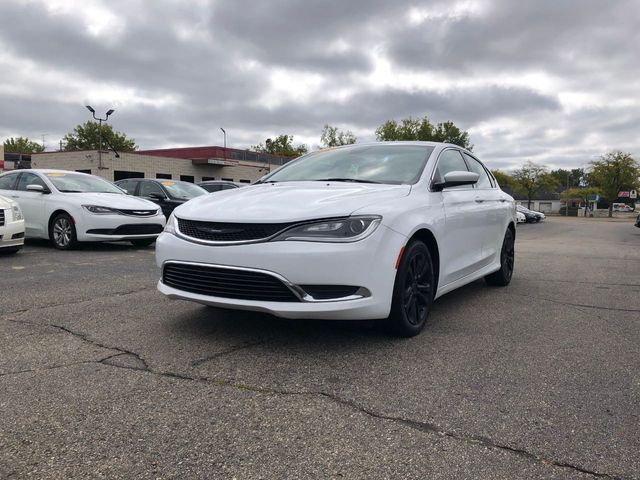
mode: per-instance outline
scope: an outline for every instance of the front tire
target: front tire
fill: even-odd
[[[506,286],[510,283],[514,269],[515,255],[515,238],[512,231],[509,227],[505,234],[501,250],[501,265],[499,270],[485,277],[485,281],[488,285],[495,286]]]
[[[141,248],[150,246],[155,240],[156,239],[137,239],[135,240],[131,240],[131,242],[134,247],[138,247]]]
[[[413,241],[405,249],[396,274],[390,315],[385,321],[385,326],[394,334],[404,337],[411,337],[420,333],[424,328],[431,310],[435,291],[435,278],[432,259],[428,248],[422,241]]]
[[[65,213],[60,213],[52,221],[50,229],[50,239],[55,248],[62,250],[71,250],[77,246],[77,237],[74,223],[71,217]]]

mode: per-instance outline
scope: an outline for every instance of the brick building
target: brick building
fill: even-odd
[[[226,180],[244,183],[252,183],[273,169],[287,162],[290,158],[242,150],[212,146],[146,150],[116,153],[112,151],[103,151],[101,157],[96,150],[48,152],[31,155],[31,167],[70,170],[94,174],[112,182],[126,178],[161,178],[187,181],[195,183],[206,180]]]

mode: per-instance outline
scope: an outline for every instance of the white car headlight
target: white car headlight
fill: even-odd
[[[363,215],[322,221],[305,223],[291,228],[274,238],[272,241],[290,240],[295,241],[336,242],[353,242],[358,241],[367,237],[373,233],[381,222],[382,217],[375,215]]]
[[[94,205],[82,205],[83,208],[91,213],[96,214],[122,214],[116,209],[114,209],[109,207]]]
[[[24,217],[19,205],[13,205],[12,207],[12,211],[13,221],[19,221],[24,219]]]
[[[166,233],[167,233],[175,235],[177,232],[177,222],[175,217],[173,213],[172,213],[168,219],[165,226],[164,231]]]

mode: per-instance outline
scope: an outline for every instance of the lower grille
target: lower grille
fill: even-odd
[[[4,226],[5,224],[5,213],[3,209],[0,209],[0,226]]]
[[[278,279],[266,273],[222,268],[210,266],[175,263],[169,263],[164,266],[162,281],[167,286],[188,292],[204,295],[244,300],[283,302],[298,302],[299,300],[287,286]]]
[[[122,225],[114,229],[92,229],[87,231],[87,234],[112,235],[135,235],[158,234],[163,231],[163,226],[160,224],[130,224],[126,225]]]
[[[231,242],[260,240],[268,238],[289,227],[295,223],[275,223],[271,224],[251,223],[228,223],[212,222],[188,220],[177,218],[179,231],[184,235],[201,240],[220,242]]]

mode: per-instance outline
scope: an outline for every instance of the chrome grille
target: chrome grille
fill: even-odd
[[[5,224],[5,211],[2,209],[0,209],[0,226],[4,226]]]
[[[177,218],[179,232],[186,236],[205,241],[225,242],[255,241],[269,238],[296,223],[228,223],[212,222],[188,220]]]

